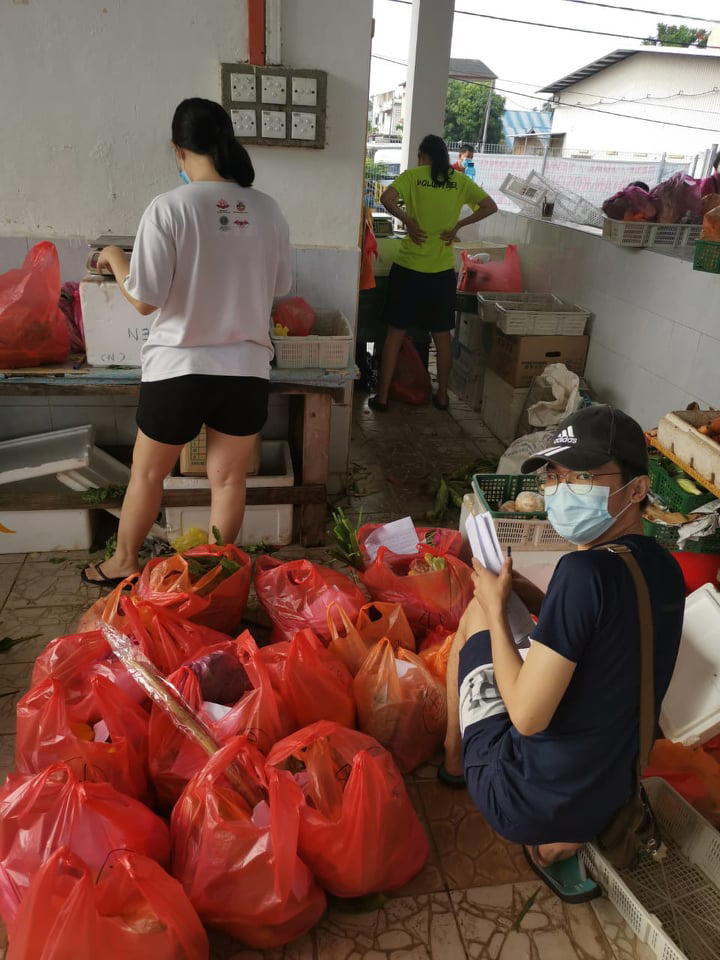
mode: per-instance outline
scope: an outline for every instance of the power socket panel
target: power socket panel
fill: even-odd
[[[286,139],[286,115],[284,111],[274,110],[262,110],[262,137],[266,138],[281,139]]]
[[[292,112],[292,121],[291,136],[295,139],[314,141],[316,136],[316,118],[314,113],[298,112]]]
[[[254,74],[242,73],[232,73],[230,82],[231,94],[233,101],[242,102],[256,102],[256,78]]]
[[[314,78],[293,75],[291,79],[292,95],[292,104],[303,106],[317,106],[317,80]]]

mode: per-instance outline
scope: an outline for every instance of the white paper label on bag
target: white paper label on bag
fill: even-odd
[[[271,822],[270,811],[267,801],[263,800],[258,803],[253,810],[252,817],[252,821],[255,826],[262,828],[269,827]]]
[[[218,722],[221,720],[231,711],[232,707],[205,700],[202,705],[203,709],[213,722]]]
[[[418,535],[410,516],[386,524],[371,533],[365,542],[365,548],[372,563],[381,547],[385,546],[393,553],[403,555],[416,554],[418,546]]]
[[[93,725],[94,737],[94,742],[106,742],[110,740],[109,730],[105,721],[101,720]]]
[[[400,678],[404,677],[412,668],[413,664],[405,660],[395,659],[396,670],[397,676]]]

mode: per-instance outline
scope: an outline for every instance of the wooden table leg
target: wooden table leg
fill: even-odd
[[[327,488],[328,478],[332,399],[328,394],[310,394],[304,396],[303,431],[302,484],[323,484]],[[306,504],[301,506],[300,527],[301,545],[306,546],[319,546],[325,544],[325,531],[327,519],[327,503],[321,504]]]

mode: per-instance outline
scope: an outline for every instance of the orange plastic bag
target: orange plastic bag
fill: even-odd
[[[209,946],[205,930],[179,883],[152,860],[135,853],[125,853],[111,858],[95,884],[85,863],[63,847],[56,851],[41,868],[33,880],[14,924],[8,954],[10,960],[117,960],[208,960]]]
[[[328,649],[339,657],[354,677],[357,673],[373,645],[365,642],[356,627],[350,619],[344,609],[339,604],[333,603],[327,608],[327,618],[328,628],[331,638]]]
[[[444,685],[446,682],[449,657],[455,634],[450,632],[442,642],[430,644],[420,651],[419,656],[436,679]]]
[[[462,537],[459,530],[431,527],[415,526],[419,545],[423,544],[432,546],[444,553],[451,553],[459,558],[462,547]],[[368,523],[361,526],[358,531],[358,541],[363,560],[366,566],[371,561],[365,544],[369,535],[382,526],[382,524]]]
[[[720,242],[720,195],[716,194],[707,194],[702,200],[703,222],[702,220],[701,240],[716,242]]]
[[[690,747],[667,740],[658,740],[652,750],[648,767],[643,774],[644,777],[661,777],[669,783],[710,822],[716,826],[720,826],[720,763],[701,747]]]
[[[251,579],[252,563],[250,557],[234,545],[219,546],[214,544],[194,547],[182,554],[150,560],[143,570],[138,581],[136,593],[139,598],[168,603],[179,616],[232,636],[239,628],[247,603]],[[239,565],[239,569],[229,575],[220,563],[195,581],[187,561],[205,559],[209,557],[223,558]]]
[[[255,586],[258,597],[274,625],[273,641],[282,640],[291,641],[298,631],[307,628],[311,629],[327,644],[331,638],[327,618],[327,608],[334,603],[340,604],[354,623],[360,609],[366,601],[364,594],[348,577],[330,568],[314,564],[305,559],[284,562],[270,556],[259,556],[256,562]]]
[[[462,254],[463,264],[460,271],[458,285],[458,290],[471,293],[483,291],[504,292],[522,292],[523,288],[521,266],[517,245],[509,244],[506,249],[503,261],[498,262],[494,261],[483,263],[474,262],[465,250]]]
[[[33,776],[10,775],[0,793],[0,912],[6,923],[11,924],[32,879],[54,851],[64,846],[84,860],[93,877],[97,876],[114,850],[132,850],[167,865],[170,858],[170,839],[167,825],[143,804],[116,790],[106,782],[81,781],[67,764],[55,764]]]
[[[96,676],[90,681],[89,696],[74,704],[62,684],[51,677],[32,688],[22,697],[17,706],[16,770],[20,773],[34,775],[54,763],[63,762],[71,764],[79,771],[90,770],[92,776],[106,780],[121,792],[148,802],[152,799],[148,773],[148,714],[111,680],[104,676]]]
[[[60,266],[56,248],[53,243],[46,241],[34,245],[28,252],[21,267],[0,275],[0,368],[17,368],[64,362],[70,353],[70,330],[63,311],[59,308],[60,290]]]
[[[373,264],[373,258],[378,258],[378,244],[372,226],[371,217],[368,213],[365,218],[364,225],[361,265],[359,288],[361,291],[375,288],[376,284],[374,275]]]
[[[235,641],[226,641],[203,650],[199,656],[181,667],[167,678],[189,705],[202,719],[217,742],[222,743],[239,734],[246,735],[264,754],[294,727],[289,719],[287,707],[279,702],[263,660],[249,631]],[[162,807],[171,808],[187,783],[207,762],[207,754],[200,745],[185,734],[158,704],[153,704],[149,723],[149,742],[150,772]]]
[[[316,321],[316,314],[313,308],[301,297],[291,297],[279,302],[272,312],[273,323],[287,328],[289,336],[308,336],[313,332]]]
[[[140,576],[138,572],[128,577],[107,595],[102,596],[97,600],[83,613],[78,621],[76,628],[76,633],[82,633],[98,630],[100,623],[107,623],[120,630],[124,629],[124,621],[120,612],[120,603],[123,597],[135,595]]]
[[[380,601],[375,601],[363,606],[359,613],[356,625],[360,635],[367,645],[371,647],[381,639],[386,636],[394,645],[398,645],[415,652],[416,645],[414,636],[401,605],[397,603],[387,603]]]
[[[399,648],[395,650],[389,640],[383,639],[372,650],[355,678],[354,685],[360,729],[376,739],[390,751],[403,772],[409,772],[431,758],[442,742],[446,730],[447,706],[445,690],[430,672],[421,659],[409,651]]]
[[[294,776],[306,796],[300,817],[299,854],[326,890],[339,897],[358,897],[403,886],[421,870],[429,854],[428,840],[407,793],[403,779],[391,755],[371,737],[330,722],[320,722],[299,731],[275,745],[268,758],[267,765],[282,767],[291,762],[295,771],[301,763],[303,768]]]
[[[260,657],[271,663],[276,678],[275,683],[281,699],[290,712],[295,728],[304,727],[321,720],[333,721],[352,728],[355,724],[355,706],[352,675],[341,659],[333,652],[325,647],[312,630],[306,629],[298,632],[290,643],[282,643],[271,645],[260,650]],[[277,646],[282,650],[272,650]]]
[[[418,639],[440,627],[448,631],[456,630],[460,620],[473,595],[472,577],[470,568],[454,555],[429,546],[422,546],[415,556],[402,556],[391,553],[387,548],[381,547],[373,563],[360,576],[374,600],[401,604],[411,627]],[[425,568],[424,560],[427,555],[432,558],[442,557],[445,562],[445,568],[413,575],[410,571],[420,564]]]
[[[220,929],[258,950],[280,946],[304,934],[321,919],[326,907],[326,897],[297,853],[302,793],[289,773],[264,767],[264,758],[244,737],[237,737],[228,742],[189,783],[174,809],[170,825],[174,852],[173,869],[205,925]],[[232,763],[258,798],[253,810],[232,788],[223,774]]]
[[[418,351],[410,337],[405,336],[402,342],[389,394],[392,399],[413,405],[421,405],[429,403],[432,393],[432,386],[429,373],[425,367]]]

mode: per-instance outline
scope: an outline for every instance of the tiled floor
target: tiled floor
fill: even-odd
[[[408,790],[430,837],[431,853],[427,866],[407,887],[394,893],[381,908],[368,913],[351,913],[332,908],[315,931],[282,949],[260,952],[246,949],[222,936],[213,935],[212,960],[404,960],[604,960],[648,960],[653,955],[636,941],[609,903],[601,901],[589,907],[566,907],[551,896],[529,872],[519,848],[507,844],[489,829],[464,792],[449,791],[438,784],[432,762],[408,777]],[[350,515],[385,521],[410,513],[421,522],[432,505],[438,475],[481,460],[496,458],[502,451],[475,413],[463,404],[453,402],[449,416],[430,408],[413,408],[397,405],[384,415],[372,415],[362,397],[356,398],[348,495],[339,501]],[[48,639],[72,632],[79,615],[97,596],[97,591],[80,583],[78,568],[85,558],[72,553],[61,558],[35,555],[0,557],[0,637],[27,638],[0,655],[0,780],[12,767],[16,702],[29,684],[33,661]],[[307,551],[293,546],[282,552],[288,557],[309,554],[313,560],[337,564],[329,548]],[[263,622],[255,606],[250,616]],[[521,915],[534,895],[532,906]]]

